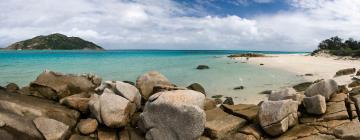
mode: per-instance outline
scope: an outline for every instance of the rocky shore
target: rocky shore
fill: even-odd
[[[286,88],[274,91],[269,91],[268,99],[257,104],[233,104],[232,99],[228,97],[224,102],[219,99],[214,100],[206,95],[206,91],[198,82],[185,87],[179,87],[175,85],[161,73],[155,71],[151,71],[139,76],[136,82],[122,81],[107,81],[98,76],[91,74],[76,75],[59,73],[46,70],[27,86],[19,88],[16,84],[12,83],[0,88],[0,138],[8,140],[36,139],[59,140],[89,140],[93,139],[106,140],[186,140],[197,139],[204,140],[211,139],[234,140],[266,140],[270,139],[289,140],[330,140],[335,139],[356,140],[360,139],[360,124],[358,116],[360,115],[360,79],[355,75],[360,75],[353,69],[338,71],[337,76],[348,78],[353,82],[341,85],[332,79],[319,80],[312,82],[308,82],[296,88]]]

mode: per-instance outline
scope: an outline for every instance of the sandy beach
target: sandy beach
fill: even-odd
[[[312,81],[320,79],[329,79],[334,78],[335,73],[340,69],[351,68],[356,68],[360,67],[360,60],[346,60],[338,59],[334,57],[317,57],[311,56],[304,54],[277,54],[275,55],[267,55],[268,57],[262,57],[250,58],[247,63],[258,65],[263,64],[264,67],[280,69],[288,71],[294,73],[298,75],[313,74],[313,76],[304,76],[307,80]],[[337,80],[340,84],[344,82],[348,82],[349,78],[341,77],[336,77],[335,80]],[[236,58],[243,62],[244,59],[245,58]]]

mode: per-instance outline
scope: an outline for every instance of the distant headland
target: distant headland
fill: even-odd
[[[99,46],[94,43],[84,40],[78,37],[69,37],[65,35],[57,33],[53,34],[51,34],[46,36],[42,36],[44,35],[34,37],[34,38],[21,41],[14,43],[3,49],[6,50],[104,50],[103,48]]]

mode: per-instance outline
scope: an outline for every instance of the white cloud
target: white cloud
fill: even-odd
[[[37,35],[58,32],[73,36],[78,36],[95,42],[109,49],[136,48],[151,49],[155,48],[160,49],[238,49],[261,50],[311,50],[315,48],[317,43],[321,40],[334,35],[338,35],[346,37],[352,37],[360,39],[359,33],[360,29],[360,0],[343,0],[339,1],[325,0],[289,0],[294,9],[269,15],[258,15],[249,19],[229,15],[224,17],[211,16],[199,17],[190,15],[197,11],[170,0],[74,0],[51,1],[45,0],[9,0],[0,4],[0,46],[5,46],[12,42],[32,37]],[[271,0],[253,0],[257,2],[262,3],[272,2]]]

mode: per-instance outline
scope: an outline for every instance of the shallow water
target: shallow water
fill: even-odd
[[[226,55],[236,53],[242,53],[248,51],[171,51],[149,50],[122,50],[120,51],[0,51],[0,85],[5,85],[10,82],[16,83],[22,86],[26,85],[33,80],[45,69],[66,73],[94,73],[101,76],[104,80],[124,80],[135,81],[138,76],[145,72],[152,70],[156,70],[164,74],[170,80],[178,86],[186,86],[192,83],[197,82],[204,86],[209,96],[219,94],[232,97],[238,103],[256,103],[262,100],[264,95],[257,94],[263,90],[274,89],[295,84],[304,81],[304,79],[295,75],[295,74],[280,70],[266,68],[259,66],[242,63],[227,58]],[[202,64],[210,66],[209,70],[196,70],[195,66]],[[245,90],[232,90],[237,86],[244,86]],[[286,52],[261,52],[264,53],[288,53]]]

